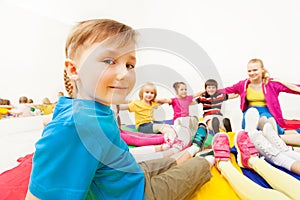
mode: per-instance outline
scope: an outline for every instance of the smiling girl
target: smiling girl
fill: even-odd
[[[243,113],[242,129],[246,128],[245,127],[245,121],[244,117],[247,110],[252,107],[256,108],[259,112],[260,117],[264,117],[269,118],[274,117],[277,123],[278,133],[280,134],[284,134],[284,129],[281,127],[286,125],[282,113],[278,97],[280,92],[284,92],[294,94],[300,94],[298,91],[294,91],[282,84],[278,82],[272,81],[273,79],[269,77],[268,71],[265,68],[262,60],[255,58],[248,61],[247,68],[248,78],[244,80],[240,81],[232,86],[224,88],[223,91],[228,94],[233,93],[239,94],[241,100],[240,107]]]

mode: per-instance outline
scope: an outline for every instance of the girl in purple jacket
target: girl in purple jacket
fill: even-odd
[[[292,90],[281,83],[276,81],[272,81],[272,78],[270,78],[268,72],[265,68],[261,59],[250,59],[247,66],[247,70],[249,78],[240,81],[232,86],[222,89],[222,91],[228,94],[234,93],[240,95],[240,107],[243,113],[242,129],[246,128],[245,127],[245,122],[244,115],[247,110],[251,107],[255,107],[259,111],[260,117],[264,117],[269,118],[273,117],[276,121],[279,135],[284,133],[284,129],[282,128],[285,124],[278,98],[280,92],[284,92],[294,94],[300,94],[300,92]]]

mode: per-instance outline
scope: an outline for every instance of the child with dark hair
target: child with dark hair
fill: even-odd
[[[227,131],[225,132],[230,132],[232,131],[231,124],[229,118],[223,118],[223,115],[221,111],[222,103],[227,100],[230,99],[237,97],[239,95],[228,95],[223,93],[219,93],[218,90],[218,84],[216,80],[212,79],[208,79],[205,83],[205,93],[195,99],[196,103],[201,103],[203,104],[203,108],[204,114],[203,113],[204,121],[207,125],[208,129],[213,131],[215,135],[217,133],[218,133],[220,128],[221,128]]]

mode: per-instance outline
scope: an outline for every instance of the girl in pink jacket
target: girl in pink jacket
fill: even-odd
[[[285,124],[278,98],[280,92],[284,92],[294,94],[300,94],[300,92],[292,90],[279,82],[271,80],[273,79],[269,77],[268,72],[265,68],[261,59],[252,59],[248,62],[247,69],[249,78],[240,81],[232,86],[220,90],[228,94],[233,93],[240,95],[240,107],[243,113],[242,129],[246,128],[245,127],[245,121],[244,117],[245,111],[251,107],[255,107],[259,111],[260,117],[264,117],[268,118],[272,117],[276,120],[277,124],[278,131],[279,135],[284,133],[284,128],[280,128],[285,125]]]

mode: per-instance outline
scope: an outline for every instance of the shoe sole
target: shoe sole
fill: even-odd
[[[214,134],[214,135],[218,133],[219,131],[220,133],[219,129],[220,125],[219,119],[217,117],[213,117],[212,120],[212,122],[211,123]]]
[[[208,136],[208,131],[206,126],[202,127],[205,129],[205,133],[206,133],[204,138],[202,147],[201,148],[200,147],[201,151],[203,151],[205,142]],[[198,126],[198,128],[199,128],[199,127]]]
[[[240,167],[246,168],[242,163],[241,152],[239,148],[238,149],[237,138],[239,134],[239,133],[244,132],[246,131],[242,130],[240,131],[238,131],[237,134],[235,134],[234,140],[234,144],[236,149],[238,153],[237,154],[237,162]]]
[[[223,121],[224,126],[226,130],[226,132],[232,132],[232,129],[230,120],[228,118],[224,118]]]
[[[250,132],[257,129],[258,123],[260,116],[259,118],[259,113],[256,108],[251,108],[247,110],[245,114],[245,130],[246,132]]]
[[[198,156],[204,157],[210,155],[214,156],[214,154],[213,149],[206,149],[208,150],[203,150],[199,152],[195,155],[195,157]]]

